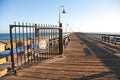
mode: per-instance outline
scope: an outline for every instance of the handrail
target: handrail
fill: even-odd
[[[107,42],[112,43],[116,45],[116,44],[119,45],[120,43],[120,35],[118,34],[104,34],[92,33],[84,33],[95,38],[97,38],[105,42]]]

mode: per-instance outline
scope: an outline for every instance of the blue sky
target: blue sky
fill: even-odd
[[[4,33],[9,32],[9,24],[13,24],[15,22],[13,21],[20,22],[28,22],[32,23],[49,24],[58,24],[58,19],[59,7],[63,4],[67,13],[65,14],[61,14],[61,22],[63,23],[63,27],[64,31],[66,30],[66,26],[68,31],[72,29],[72,30],[76,31],[89,32],[120,32],[120,0],[0,0],[0,33]],[[61,7],[61,11],[62,13],[62,9]],[[67,25],[68,24],[70,25]]]

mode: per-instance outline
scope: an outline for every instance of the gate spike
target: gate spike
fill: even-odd
[[[20,22],[18,22],[18,25],[20,25]]]
[[[43,27],[45,27],[45,24],[43,24]]]
[[[32,23],[32,26],[36,26],[37,24]]]
[[[47,23],[46,26],[47,28]]]
[[[29,21],[29,26],[31,26],[31,23]]]
[[[37,25],[40,26],[40,24]]]
[[[14,25],[16,25],[16,22],[14,20]]]
[[[42,25],[41,23],[39,28],[43,26]]]
[[[24,22],[22,22],[22,25],[24,25]]]
[[[28,25],[26,21],[26,27]]]

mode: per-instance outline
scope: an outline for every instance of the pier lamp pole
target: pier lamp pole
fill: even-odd
[[[62,33],[62,24],[60,20],[61,16],[61,14],[60,9],[63,8],[63,9],[62,13],[65,14],[66,13],[64,7],[65,6],[60,6],[59,9],[59,28],[60,26],[59,33],[59,54],[63,56],[63,46]]]
[[[63,8],[63,9],[62,13],[65,14],[66,12],[64,8],[64,6],[60,6],[59,9],[59,27],[62,27],[62,24],[60,20],[61,18],[61,14],[60,9]]]

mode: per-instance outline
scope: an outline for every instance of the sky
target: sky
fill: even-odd
[[[9,25],[14,23],[15,22],[22,22],[46,24],[49,24],[58,25],[59,17],[59,7],[62,5],[66,11],[66,14],[62,14],[62,12],[63,8],[61,6],[60,11],[61,15],[60,19],[63,24],[63,30],[66,31],[71,31],[90,32],[120,32],[120,0],[0,0],[0,33],[8,33],[9,31]]]

